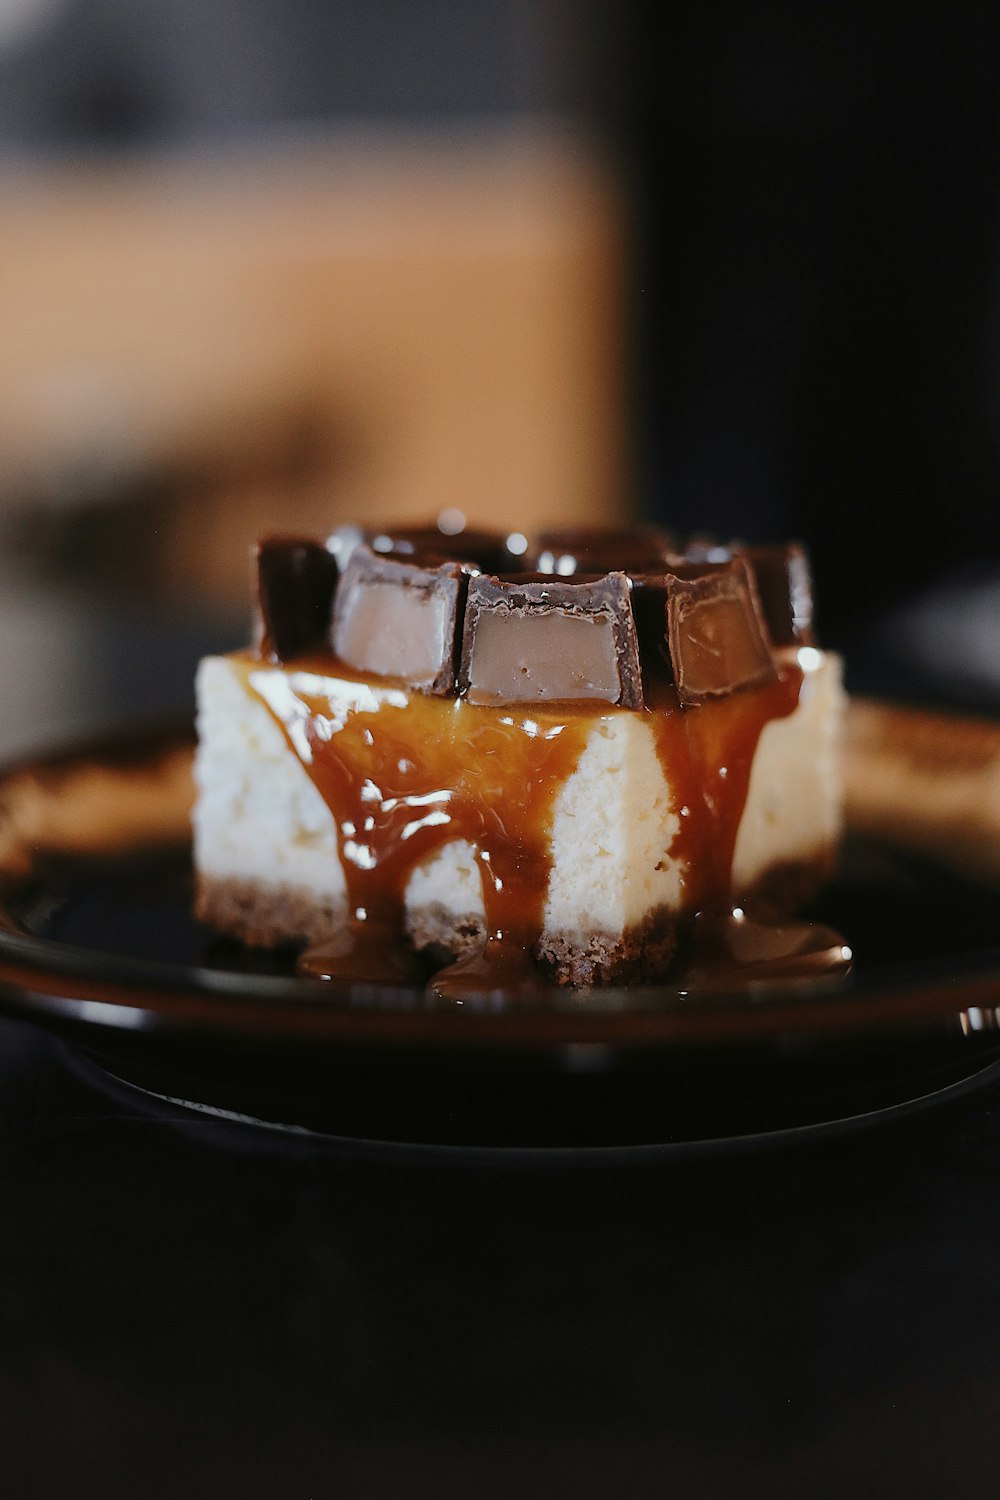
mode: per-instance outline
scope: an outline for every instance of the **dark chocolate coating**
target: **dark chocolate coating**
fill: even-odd
[[[721,542],[716,538],[708,534],[699,534],[688,537],[683,548],[677,555],[679,561],[690,563],[701,563],[710,562],[717,565],[728,560],[734,549],[735,544]]]
[[[652,683],[674,680],[681,703],[692,704],[763,679],[773,668],[770,650],[814,644],[808,556],[800,545],[748,546],[698,537],[679,553],[668,533],[652,528],[581,528],[546,531],[529,543],[523,557],[511,552],[505,533],[467,530],[449,536],[437,526],[368,528],[342,524],[323,545],[311,538],[266,538],[257,549],[259,650],[279,661],[331,645],[343,657],[350,615],[350,665],[381,675],[399,676],[421,690],[442,694],[473,690],[471,646],[482,612],[515,617],[527,626],[506,635],[533,690],[507,677],[512,702],[551,699],[557,676],[566,696],[594,697],[638,708]],[[589,636],[558,625],[537,631],[532,624],[547,615],[604,622],[609,629]],[[499,692],[504,670],[502,636],[488,626],[493,690]],[[695,626],[716,637],[714,658],[696,638]],[[587,657],[573,670],[573,641]],[[408,591],[395,599],[372,585]],[[479,573],[472,591],[466,618],[466,585]]]
[[[739,550],[748,559],[754,574],[765,622],[772,644],[777,647],[814,645],[812,584],[808,555],[800,543],[791,543],[766,546],[748,546]]]
[[[416,526],[403,524],[363,528],[351,525],[343,525],[335,529],[327,543],[328,548],[340,555],[342,568],[356,545],[365,544],[376,554],[404,558],[424,564],[431,560],[453,559],[474,564],[482,571],[501,574],[523,567],[523,559],[508,548],[508,534],[489,530],[465,528],[456,533],[446,533],[436,526]]]
[[[691,564],[717,566],[736,556],[743,556],[750,566],[771,644],[776,648],[814,645],[812,580],[807,551],[799,542],[762,545],[750,545],[740,542],[721,543],[709,537],[689,538],[683,552],[675,559],[682,574]]]
[[[262,539],[255,549],[257,587],[256,594],[256,635],[260,654],[282,661],[324,646],[327,640],[338,573],[336,558],[320,543],[310,538],[274,536]]]
[[[665,572],[636,574],[632,580],[632,607],[645,692],[647,697],[654,683],[672,682],[673,678],[667,634],[667,582]]]
[[[617,571],[633,574],[660,569],[670,556],[675,543],[669,532],[655,527],[593,527],[551,529],[538,534],[526,555],[525,565],[545,575],[573,576],[579,573],[603,573]]]

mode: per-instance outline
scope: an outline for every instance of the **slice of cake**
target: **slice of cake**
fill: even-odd
[[[195,845],[199,916],[250,944],[320,943],[310,970],[354,979],[408,977],[413,950],[461,961],[472,976],[515,974],[530,965],[562,982],[582,985],[663,976],[698,912],[790,914],[829,871],[840,830],[838,740],[842,703],[839,664],[812,640],[807,565],[800,549],[677,548],[662,532],[549,534],[533,543],[523,537],[346,529],[327,542],[272,538],[258,549],[258,633],[254,650],[203,661],[198,678],[199,742]]]

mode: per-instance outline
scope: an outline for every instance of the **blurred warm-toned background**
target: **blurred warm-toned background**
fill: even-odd
[[[0,631],[0,745],[22,747],[114,717],[183,708],[197,651],[240,640],[248,613],[248,547],[266,529],[323,533],[343,519],[425,519],[456,506],[474,523],[528,528],[544,520],[595,520],[633,504],[626,428],[628,199],[600,114],[599,48],[612,26],[599,7],[540,4],[253,4],[77,5],[50,0],[0,5],[0,137],[8,151],[0,186]],[[575,34],[577,57],[558,57]]]
[[[126,718],[188,711],[193,664],[201,650],[238,643],[247,628],[249,543],[267,528],[323,532],[342,519],[405,520],[457,506],[475,524],[509,526],[653,516],[679,528],[761,537],[798,533],[814,548],[825,639],[844,648],[861,686],[921,683],[991,702],[1000,695],[1000,636],[982,623],[1000,615],[995,307],[1000,15],[965,2],[920,27],[875,18],[861,5],[799,15],[726,1],[691,14],[641,0],[0,0],[0,751],[9,753]]]
[[[355,517],[425,518],[456,504],[477,522],[529,527],[544,517],[596,519],[623,495],[623,212],[613,175],[567,137],[539,128],[470,140],[367,136],[182,162],[164,160],[57,168],[7,185],[0,259],[0,317],[7,355],[0,369],[0,440],[4,502],[87,506],[118,502],[141,514],[126,567],[146,566],[164,588],[209,600],[246,589],[246,550],[262,527],[318,529]]]

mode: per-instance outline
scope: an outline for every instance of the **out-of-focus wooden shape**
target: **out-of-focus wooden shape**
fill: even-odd
[[[68,492],[79,482],[125,488],[148,475],[186,476],[161,538],[168,569],[197,589],[245,589],[245,544],[268,525],[321,529],[344,516],[425,517],[456,504],[478,523],[527,527],[541,520],[584,521],[619,514],[623,506],[623,210],[614,179],[578,143],[541,132],[460,141],[366,138],[245,156],[52,169],[8,176],[0,186],[0,503]],[[310,460],[291,481],[295,445],[305,432]]]
[[[920,853],[984,878],[1000,879],[1000,723],[855,699],[849,707],[845,745],[845,806],[847,826],[851,831]]]
[[[13,772],[0,779],[0,883],[28,878],[40,859],[119,854],[157,845],[186,842],[190,836],[190,819],[194,801],[193,748],[190,744],[174,743],[112,763],[98,753],[92,759],[82,754],[76,761]]]

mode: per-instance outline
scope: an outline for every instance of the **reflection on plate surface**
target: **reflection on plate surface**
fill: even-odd
[[[892,1106],[949,1085],[991,1062],[1000,989],[1000,891],[874,845],[848,847],[841,871],[813,915],[847,936],[857,959],[848,979],[764,985],[695,997],[672,987],[547,992],[545,1006],[507,1004],[501,994],[478,1006],[456,1007],[416,986],[328,985],[294,978],[292,953],[256,954],[214,937],[193,920],[187,823],[191,799],[189,738],[154,736],[112,750],[101,746],[12,771],[0,782],[0,1007],[69,1033],[116,1072],[160,1093],[287,1124],[386,1139],[491,1144],[612,1145],[639,1142],[690,1142],[807,1126]]]

